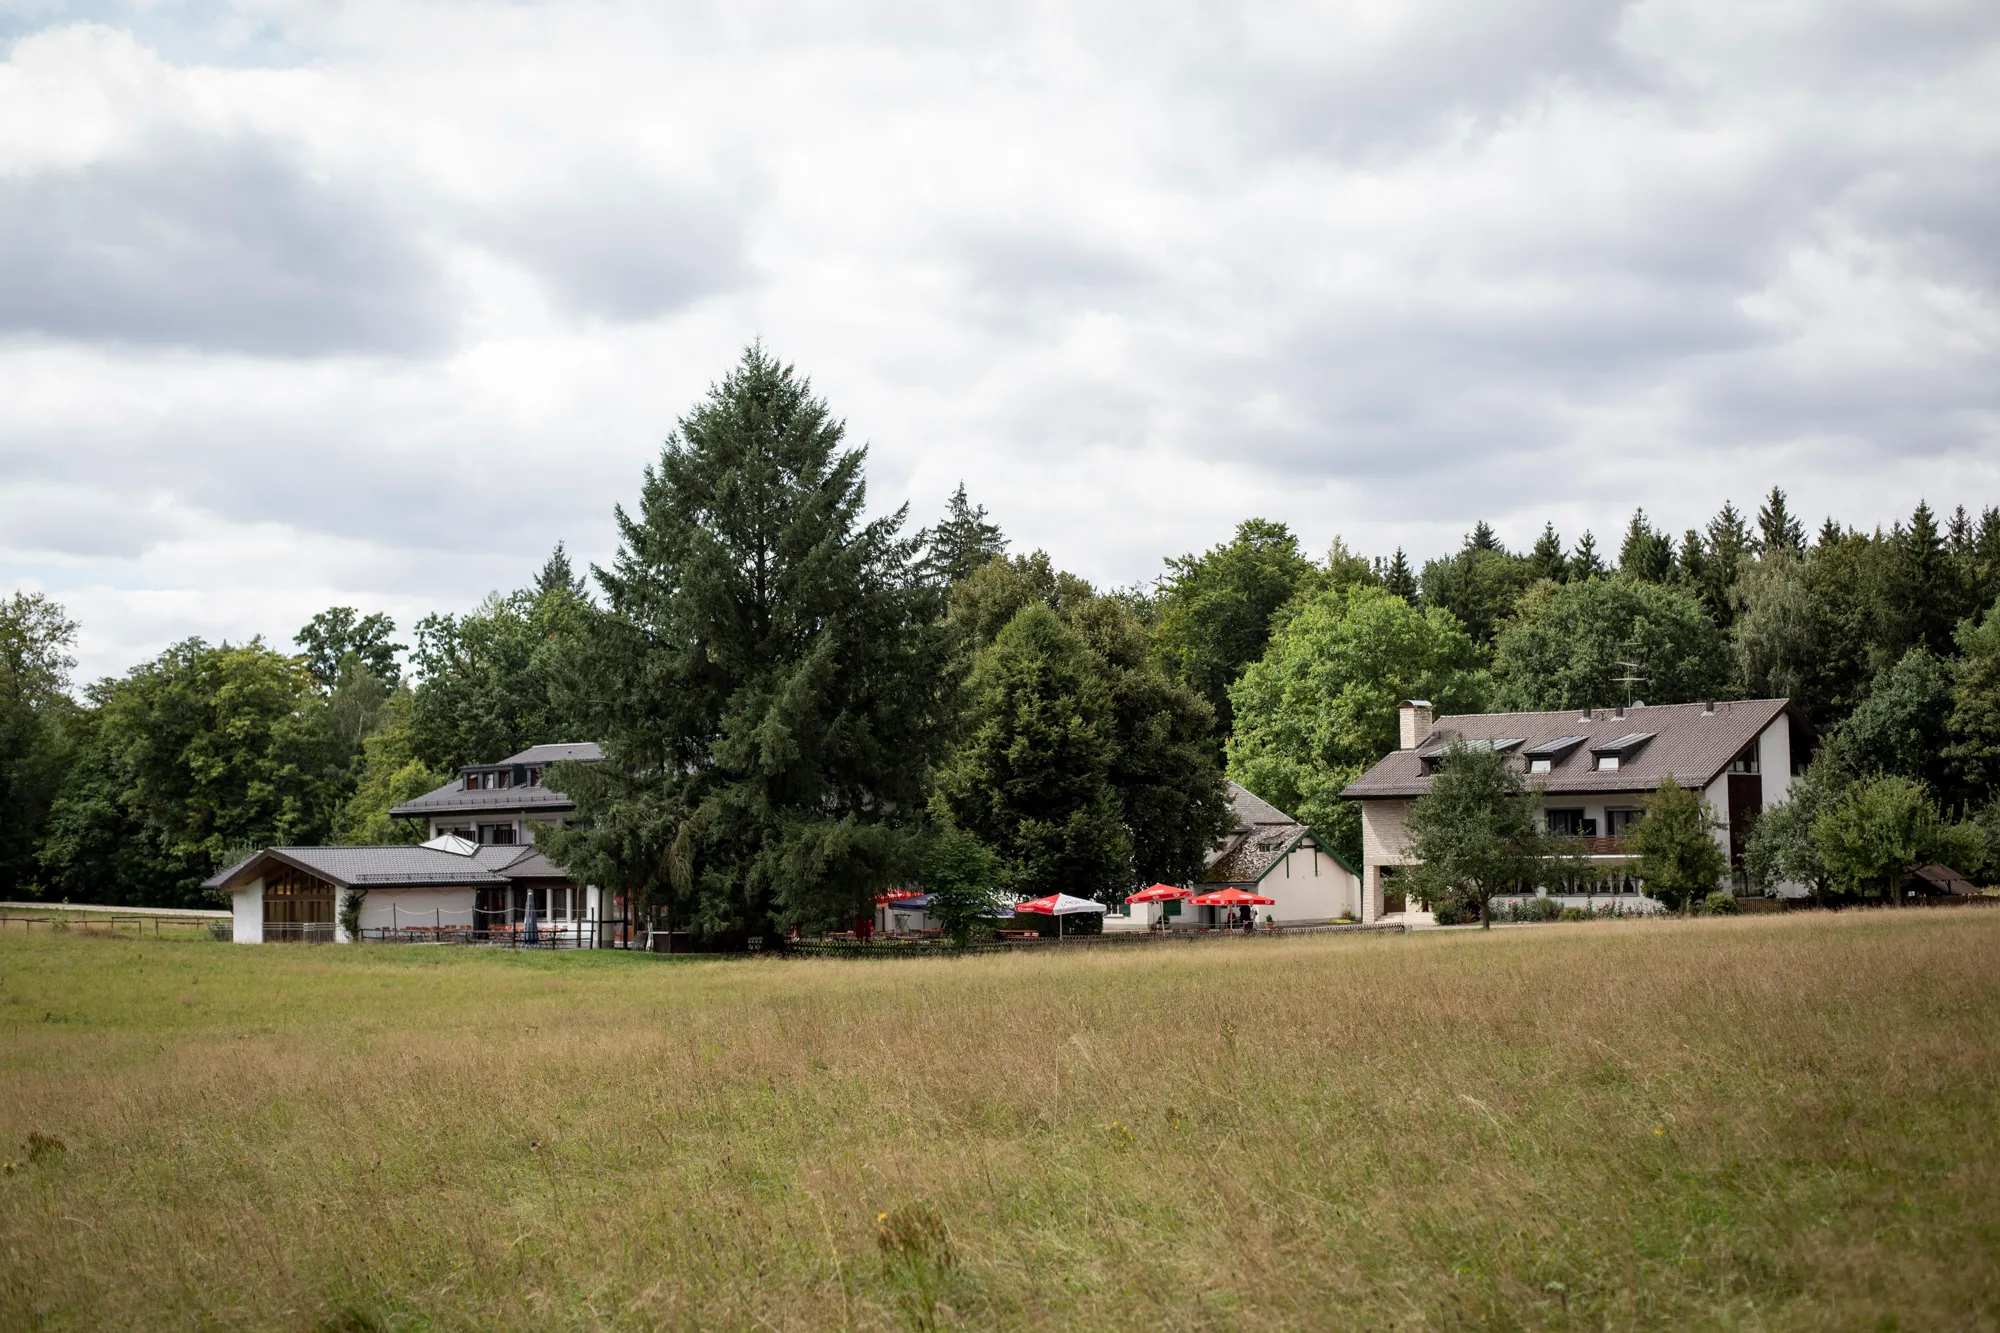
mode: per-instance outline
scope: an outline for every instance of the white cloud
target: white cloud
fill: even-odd
[[[1916,502],[2000,504],[2000,18],[1989,4],[1724,6],[1719,0],[1206,6],[643,5],[608,2],[475,10],[435,3],[112,8],[97,27],[37,16],[0,71],[0,566],[67,599],[87,623],[89,671],[115,670],[183,634],[281,637],[334,599],[412,616],[522,582],[559,537],[587,558],[608,555],[611,514],[681,413],[754,335],[802,367],[871,450],[871,495],[927,518],[961,477],[1017,539],[1103,581],[1130,582],[1256,513],[1290,521],[1309,543],[1433,554],[1483,516],[1520,544],[1548,520],[1608,540],[1637,503],[1674,528],[1783,483],[1804,512],[1886,523]]]

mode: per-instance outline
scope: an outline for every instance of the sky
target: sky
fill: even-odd
[[[1614,548],[1635,505],[1675,532],[1782,484],[1805,519],[1886,526],[1916,506],[2000,505],[2000,4],[1701,0],[1357,0],[1353,3],[518,3],[0,2],[0,590],[47,591],[81,623],[79,679],[120,672],[185,636],[284,644],[316,609],[343,603],[413,621],[525,583],[558,540],[583,562],[609,560],[614,519],[678,420],[755,338],[809,377],[869,454],[870,507],[932,522],[961,480],[1013,540],[1105,585],[1135,583],[1256,515],[1288,522],[1307,548],[1442,555],[1480,518],[1523,547],[1549,522]]]

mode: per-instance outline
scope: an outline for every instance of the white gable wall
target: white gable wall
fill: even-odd
[[[237,943],[261,943],[263,939],[263,879],[259,877],[232,893],[233,941]]]

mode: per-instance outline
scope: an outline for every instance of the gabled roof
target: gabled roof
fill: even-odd
[[[205,881],[203,888],[233,890],[266,873],[274,865],[285,865],[308,872],[342,889],[503,886],[522,878],[568,878],[531,845],[482,846],[470,857],[426,846],[379,845],[351,847],[273,847],[254,853]]]
[[[1424,752],[1442,753],[1454,741],[1489,744],[1497,740],[1525,738],[1521,756],[1552,757],[1551,772],[1534,776],[1552,794],[1651,791],[1671,772],[1682,785],[1707,786],[1773,721],[1790,710],[1787,699],[1716,702],[1710,710],[1701,703],[1609,709],[1455,715],[1437,718],[1433,731],[1412,750],[1391,752],[1340,793],[1347,799],[1418,796],[1428,791],[1431,780],[1421,757]],[[1619,754],[1621,763],[1616,771],[1597,771],[1596,753]],[[1559,740],[1569,742],[1558,757],[1545,753]]]
[[[1325,838],[1318,837],[1315,831],[1232,781],[1227,784],[1231,812],[1236,818],[1236,828],[1207,854],[1202,882],[1208,885],[1253,885],[1262,880],[1305,836],[1313,835],[1319,847],[1351,873],[1356,873]]]

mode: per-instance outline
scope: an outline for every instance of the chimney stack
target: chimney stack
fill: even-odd
[[[1703,701],[1703,712],[1704,716],[1713,716],[1716,711],[1715,702],[1711,699]]]
[[[1422,740],[1430,734],[1434,724],[1432,706],[1428,700],[1405,700],[1399,705],[1400,723],[1400,748],[1405,751],[1414,750]]]
[[[1626,709],[1624,705],[1620,704],[1615,709],[1613,715],[1614,720],[1624,720],[1626,713]]]

